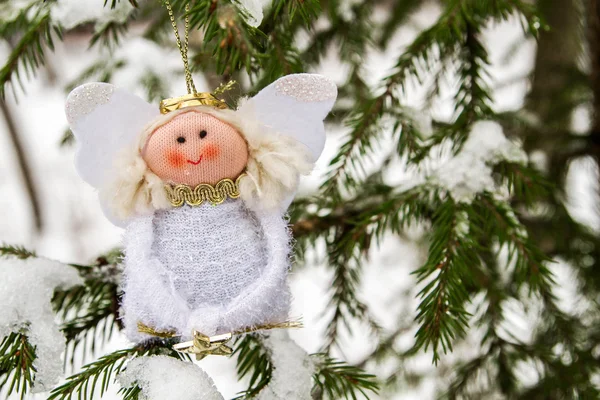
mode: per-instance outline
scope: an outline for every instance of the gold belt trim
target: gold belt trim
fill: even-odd
[[[219,335],[212,336],[208,336],[196,331],[193,332],[194,340],[174,344],[173,349],[179,352],[191,354],[195,354],[197,360],[201,360],[208,355],[220,355],[229,356],[233,352],[232,348],[226,345],[233,337],[233,336],[248,333],[265,330],[292,328],[303,328],[302,322],[298,320],[291,320],[279,323],[270,323],[249,327]],[[162,338],[174,338],[178,336],[175,331],[158,331],[138,321],[137,326],[139,332]]]

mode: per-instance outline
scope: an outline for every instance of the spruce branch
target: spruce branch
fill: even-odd
[[[128,27],[127,23],[123,23],[112,21],[105,23],[100,27],[96,29],[90,40],[90,47],[99,44],[105,47],[110,48],[114,48],[119,45],[120,40],[127,32]]]
[[[4,244],[0,246],[0,256],[14,256],[21,259],[25,259],[31,257],[35,257],[36,255],[35,253],[21,246]]]
[[[54,307],[62,314],[63,324],[61,328],[67,340],[67,344],[72,348],[71,355],[75,357],[75,350],[83,343],[83,348],[87,348],[87,341],[91,342],[91,351],[95,351],[97,346],[107,342],[116,328],[121,328],[119,317],[119,297],[116,283],[87,279],[84,286],[75,287],[69,290],[56,292],[53,301]],[[70,362],[73,363],[73,357]]]
[[[114,9],[119,2],[123,0],[106,0],[104,2],[104,7],[106,7],[109,2],[110,1],[110,7]],[[128,0],[129,3],[134,7],[139,7],[137,0]]]
[[[142,395],[142,391],[140,387],[136,385],[137,386],[130,387],[125,389],[123,388],[120,389],[119,393],[121,393],[123,397],[123,400],[139,400],[141,393]]]
[[[265,73],[263,77],[257,80],[253,87],[253,91],[261,89],[271,83],[273,80],[285,75],[295,73],[300,73],[305,70],[305,66],[301,58],[298,50],[294,44],[294,29],[289,26],[281,26],[278,24],[272,28],[265,43],[264,52],[270,55],[261,60],[262,68]]]
[[[137,347],[117,351],[104,356],[93,362],[84,366],[80,372],[67,378],[67,382],[59,386],[53,390],[47,400],[69,400],[76,396],[79,400],[80,398],[92,400],[97,392],[101,396],[105,393],[115,376],[119,374],[124,367],[128,359],[145,352],[145,349]]]
[[[216,72],[220,74],[231,74],[243,68],[250,75],[256,72],[259,67],[259,60],[261,56],[259,49],[260,43],[266,37],[260,30],[247,25],[237,7],[228,0],[220,0],[202,1],[195,4],[185,0],[175,0],[171,3],[181,11],[185,9],[185,4],[190,4],[189,17],[190,29],[202,29],[204,33],[204,46],[210,49],[210,55],[214,57]]]
[[[348,138],[330,164],[330,170],[322,189],[323,196],[341,200],[341,190],[356,190],[362,187],[358,176],[362,169],[361,159],[369,156],[383,128],[381,122],[385,115],[393,115],[397,120],[406,119],[393,114],[400,95],[404,90],[409,78],[420,80],[424,72],[440,61],[459,65],[459,88],[456,95],[457,118],[453,124],[442,130],[426,144],[419,140],[419,135],[413,132],[414,125],[397,122],[393,125],[394,132],[403,132],[397,137],[399,154],[408,154],[413,161],[419,161],[433,146],[451,138],[457,150],[465,138],[469,127],[474,121],[491,117],[493,113],[490,106],[491,90],[486,81],[486,70],[489,64],[486,50],[478,36],[488,19],[505,19],[519,10],[522,4],[499,1],[491,7],[483,7],[478,2],[460,1],[451,1],[437,22],[418,36],[399,59],[393,73],[385,79],[379,95],[361,103],[361,109],[354,110],[347,123],[352,129]],[[469,296],[463,288],[471,275],[470,269],[479,264],[475,243],[456,231],[461,228],[455,223],[462,213],[469,215],[473,209],[463,210],[450,200],[445,200],[432,217],[433,233],[428,262],[416,272],[420,281],[430,280],[420,294],[422,300],[417,318],[421,325],[417,335],[416,348],[432,346],[435,362],[439,361],[438,344],[444,352],[452,350],[452,341],[466,333],[468,315],[463,307]],[[523,188],[517,184],[523,181],[512,176],[511,187],[518,190]],[[519,247],[531,257],[534,250],[529,247]],[[524,258],[519,259],[519,270],[523,270]],[[474,8],[467,8],[465,4],[472,4]],[[329,329],[335,334],[335,325]],[[346,248],[344,254],[352,254]]]
[[[329,302],[327,308],[331,314],[328,320],[324,349],[328,349],[336,344],[340,326],[347,325],[350,320],[355,319],[367,321],[374,330],[378,331],[379,327],[368,315],[365,305],[357,296],[360,283],[362,260],[370,250],[372,244],[389,232],[400,232],[409,225],[426,220],[433,214],[432,205],[427,194],[419,187],[403,192],[393,192],[391,187],[381,184],[374,184],[370,187],[365,187],[359,196],[348,201],[347,206],[333,208],[328,214],[320,211],[318,215],[299,211],[306,210],[308,204],[293,208],[296,212],[292,214],[294,236],[302,247],[322,236],[326,239],[328,259],[333,272]],[[330,209],[332,205],[320,204],[319,210]]]
[[[421,4],[420,0],[407,0],[405,1],[395,2],[387,20],[385,22],[381,28],[379,35],[378,45],[382,48],[386,48],[393,37],[393,35],[403,24],[410,16],[412,12],[416,11]]]
[[[555,282],[546,264],[550,259],[533,244],[527,237],[527,230],[520,222],[512,209],[507,203],[496,200],[488,194],[481,197],[481,204],[486,208],[489,213],[482,213],[481,222],[489,215],[496,221],[494,232],[501,245],[507,245],[508,249],[508,257],[507,264],[509,265],[514,261],[514,282],[526,282],[530,285],[530,290],[540,292],[543,296],[548,296],[548,300],[552,299],[551,288]]]
[[[347,124],[352,130],[336,155],[330,162],[330,170],[321,188],[324,197],[332,197],[335,199],[340,199],[340,186],[347,190],[356,187],[358,182],[352,173],[351,168],[362,170],[361,156],[367,155],[373,151],[375,140],[381,137],[381,127],[382,115],[385,103],[391,95],[391,86],[388,86],[382,96],[365,101],[360,110],[355,110],[353,114],[349,117]]]
[[[267,351],[259,337],[255,334],[248,334],[237,341],[234,354],[237,354],[237,374],[240,379],[247,377],[249,378],[248,388],[243,392],[238,395],[235,399],[249,399],[257,396],[259,392],[269,384],[272,374],[272,365],[268,355]]]
[[[438,362],[440,358],[439,347],[445,353],[452,350],[454,341],[465,334],[469,315],[464,306],[468,299],[468,294],[464,285],[469,283],[470,277],[469,269],[478,263],[476,243],[462,231],[464,222],[459,221],[463,213],[467,213],[465,207],[457,204],[449,198],[436,211],[432,219],[432,232],[428,258],[425,264],[414,272],[419,282],[426,284],[418,295],[421,299],[416,320],[421,324],[416,334],[415,348],[432,349],[434,363]]]
[[[279,18],[281,14],[285,11],[290,22],[293,22],[297,15],[299,15],[306,26],[310,27],[312,21],[317,18],[321,10],[321,6],[319,0],[273,0],[271,7],[272,9],[273,18]]]
[[[8,384],[7,396],[10,396],[13,392],[20,395],[21,400],[23,400],[33,385],[36,370],[33,364],[35,357],[35,348],[29,343],[25,334],[13,332],[3,339],[0,345],[0,390],[4,389]]]
[[[503,161],[497,164],[494,170],[504,179],[510,195],[517,201],[526,206],[534,206],[536,202],[540,201],[549,194],[552,188],[546,177],[545,177],[538,171],[530,166],[526,166],[510,162]]]
[[[127,362],[133,358],[151,355],[162,354],[182,360],[190,361],[188,356],[177,352],[172,349],[172,340],[153,340],[127,349],[119,350],[101,357],[97,360],[84,366],[80,372],[68,377],[66,382],[52,390],[48,400],[70,400],[74,398],[88,400],[93,400],[96,395],[102,396],[107,391],[109,386],[126,366]],[[134,399],[139,395],[140,391],[136,386],[127,390],[121,390],[126,399]]]
[[[455,100],[455,110],[459,113],[452,127],[449,137],[456,140],[456,145],[460,146],[465,138],[469,126],[477,120],[493,118],[493,112],[491,108],[491,89],[487,82],[488,78],[486,70],[489,66],[488,53],[479,37],[482,27],[481,22],[477,23],[465,17],[465,43],[459,54],[459,68],[458,72],[460,84]]]
[[[19,25],[26,27],[21,38],[10,54],[7,61],[0,70],[0,97],[4,98],[6,86],[9,82],[21,81],[21,74],[24,72],[34,74],[40,65],[44,65],[44,51],[43,47],[47,46],[50,50],[54,50],[54,44],[53,33],[62,40],[62,34],[60,28],[54,25],[51,20],[49,11],[43,6],[39,11],[38,9],[30,20],[22,15]]]
[[[360,157],[368,156],[373,147],[374,141],[380,138],[382,127],[381,122],[384,115],[395,108],[398,103],[398,91],[402,91],[407,79],[414,76],[417,80],[421,79],[422,73],[432,66],[436,54],[445,54],[450,50],[454,51],[456,47],[455,33],[460,30],[453,17],[457,5],[449,6],[449,8],[433,27],[421,33],[400,57],[392,74],[385,78],[379,90],[380,94],[365,101],[357,102],[357,106],[347,120],[347,125],[352,128],[347,140],[330,163],[330,170],[326,180],[321,189],[324,196],[340,197],[340,188],[349,189],[357,186],[358,182],[353,175],[352,168],[361,169]],[[414,146],[406,146],[406,148],[414,148]],[[400,141],[405,139],[400,136]]]
[[[122,251],[117,248],[99,257],[94,264],[87,266],[70,264],[79,270],[80,275],[85,279],[83,286],[78,286],[62,291],[56,291],[52,300],[54,308],[63,321],[61,328],[66,338],[71,351],[70,364],[74,363],[75,350],[81,345],[88,349],[87,343],[91,341],[91,349],[93,353],[98,346],[108,341],[116,329],[122,329],[120,310],[120,296],[118,284],[122,270],[119,264],[122,259]]]
[[[369,398],[369,393],[377,394],[379,389],[379,385],[375,376],[364,372],[362,369],[333,359],[325,354],[318,353],[310,355],[316,365],[317,370],[313,376],[315,383],[313,390],[313,399],[357,399],[359,392],[365,398]]]
[[[351,261],[344,256],[338,255],[336,262],[332,267],[334,268],[334,275],[331,283],[332,287],[330,296],[330,300],[327,306],[328,309],[333,309],[333,313],[328,322],[325,334],[326,340],[323,347],[323,351],[328,351],[337,342],[340,326],[347,324],[350,319],[365,319],[367,315],[367,307],[356,295],[358,291],[361,277],[360,264]],[[339,248],[335,252],[340,254]]]
[[[65,290],[56,290],[52,299],[53,308],[63,322],[61,329],[67,338],[67,345],[71,346],[71,364],[74,363],[75,350],[81,343],[85,349],[89,340],[93,353],[97,346],[109,340],[115,328],[121,329],[119,310],[120,297],[117,284],[121,271],[118,265],[122,257],[122,253],[118,248],[98,258],[95,264],[89,266],[70,264],[70,266],[76,268],[85,281],[83,286],[75,286]],[[37,256],[32,252],[20,246],[2,245],[0,249],[0,256],[13,256],[23,259]]]
[[[367,392],[377,393],[379,385],[375,376],[366,373],[361,369],[333,359],[325,354],[317,353],[310,356],[316,367],[315,373],[313,374],[314,384],[312,391],[314,399],[335,399],[348,398],[356,399],[359,393],[368,398]],[[269,354],[260,337],[255,334],[250,334],[238,340],[234,354],[238,354],[237,365],[238,378],[248,377],[250,381],[247,389],[238,395],[235,399],[248,399],[255,398],[271,381],[273,369]]]

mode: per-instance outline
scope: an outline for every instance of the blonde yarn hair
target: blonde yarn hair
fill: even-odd
[[[170,112],[155,119],[143,129],[134,145],[126,149],[116,157],[109,183],[100,189],[100,196],[117,217],[124,219],[137,215],[151,214],[156,210],[170,208],[163,181],[149,169],[143,157],[144,151],[148,140],[154,131],[181,114],[194,111],[209,114],[234,127],[245,140],[248,146],[248,160],[245,176],[240,179],[239,186],[241,197],[250,208],[257,210],[278,210],[283,201],[293,193],[298,184],[299,176],[310,173],[314,166],[314,161],[307,147],[293,138],[274,132],[257,120],[252,107],[243,107],[243,111],[217,109],[209,106],[194,106]],[[248,100],[241,99],[239,105]]]

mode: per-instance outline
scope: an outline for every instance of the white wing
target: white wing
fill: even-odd
[[[75,157],[75,166],[82,179],[94,187],[99,188],[106,182],[114,161],[115,156],[126,146],[131,144],[147,123],[160,114],[157,106],[151,105],[140,98],[124,90],[107,83],[88,83],[74,89],[68,96],[65,109],[68,121],[77,143],[77,149]],[[102,206],[104,213],[115,225],[121,226],[125,223],[115,218],[107,212],[107,207]]]
[[[246,107],[252,109],[256,117],[263,126],[270,128],[265,131],[273,131],[293,138],[306,145],[313,157],[313,162],[317,161],[323,150],[325,142],[325,131],[323,121],[332,108],[337,96],[337,87],[331,80],[324,76],[316,74],[293,74],[282,77],[262,90],[255,96],[242,105],[240,109],[243,113]],[[291,203],[295,195],[295,190],[281,204],[280,210],[284,213]]]
[[[332,108],[337,96],[337,86],[325,76],[314,74],[293,74],[282,77],[262,90],[255,96],[244,104],[242,108],[253,107],[256,116],[261,123],[274,131],[294,138],[308,147],[316,162],[322,151],[325,143],[325,133],[323,121]]]

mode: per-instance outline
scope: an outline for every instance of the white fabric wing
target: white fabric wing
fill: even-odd
[[[132,144],[145,125],[160,114],[158,107],[150,104],[138,97],[124,90],[107,83],[87,83],[76,88],[70,93],[67,99],[65,109],[68,121],[77,143],[77,149],[75,157],[75,166],[82,179],[94,187],[99,188],[105,183],[111,170],[116,156],[125,147]],[[124,222],[117,219],[108,212],[108,208],[103,205],[103,210],[110,221],[119,226],[123,226]]]
[[[337,87],[331,80],[324,76],[316,74],[293,74],[282,77],[262,90],[255,96],[244,104],[240,110],[251,107],[260,123],[271,130],[287,136],[292,137],[307,146],[316,161],[322,152],[325,142],[325,133],[323,121],[332,108],[337,96]]]
[[[104,184],[113,164],[114,158],[118,152],[133,141],[147,123],[160,114],[158,107],[151,105],[140,98],[124,90],[107,83],[88,83],[75,88],[69,95],[66,102],[66,113],[68,121],[77,141],[77,150],[75,164],[78,172],[84,180],[97,189]]]

